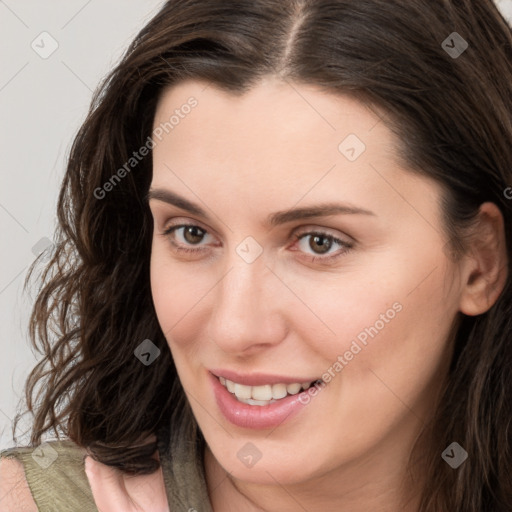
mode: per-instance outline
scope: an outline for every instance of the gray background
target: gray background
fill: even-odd
[[[47,239],[52,240],[56,224],[55,211],[58,192],[65,166],[65,162],[73,137],[84,118],[94,89],[102,77],[110,70],[139,30],[158,10],[164,0],[46,0],[0,0],[0,120],[0,232],[2,236],[0,282],[0,449],[12,446],[11,423],[22,396],[26,377],[40,356],[32,351],[28,341],[27,324],[36,289],[23,295],[22,287],[28,268]],[[23,443],[28,440],[29,417],[17,430],[18,442]],[[502,0],[497,2],[507,18],[512,22],[512,0]],[[52,44],[58,46],[54,53],[42,59],[52,48]]]

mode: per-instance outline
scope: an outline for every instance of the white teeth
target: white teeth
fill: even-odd
[[[293,383],[295,384],[288,384],[286,387],[288,393],[292,395],[294,395],[298,393],[301,390],[302,386],[302,385],[298,383]]]
[[[282,398],[273,396],[273,390],[271,385],[264,385],[262,386],[253,386],[251,395],[253,399],[263,401],[268,401],[274,398]]]
[[[300,392],[302,389],[307,390],[311,386],[311,382],[301,383],[296,383],[288,384],[280,383],[271,385],[249,386],[236,383],[223,377],[219,377],[219,381],[228,389],[228,391],[235,395],[239,401],[253,405],[263,406],[274,402],[287,396],[287,394],[294,395]]]
[[[272,396],[274,399],[278,399],[283,398],[287,395],[287,388],[285,384],[275,384],[273,385],[272,386]]]
[[[234,392],[237,397],[243,399],[247,399],[251,398],[251,394],[252,388],[253,387],[235,383],[234,388]]]

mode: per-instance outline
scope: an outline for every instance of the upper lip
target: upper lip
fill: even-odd
[[[258,386],[268,384],[277,384],[282,383],[286,384],[312,382],[318,380],[318,378],[298,377],[292,377],[272,374],[258,373],[247,374],[243,375],[231,370],[225,369],[210,369],[210,372],[217,377],[223,377],[226,379],[239,384],[250,386]]]

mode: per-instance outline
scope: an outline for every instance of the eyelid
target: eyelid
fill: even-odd
[[[311,234],[317,233],[329,236],[330,237],[342,239],[343,238],[347,239],[343,241],[348,244],[352,244],[356,242],[354,238],[342,232],[335,230],[331,228],[324,227],[320,227],[315,225],[307,225],[292,231],[294,235]]]
[[[198,227],[207,232],[211,234],[216,233],[212,228],[206,227],[199,221],[193,220],[186,217],[174,217],[162,223],[164,231],[172,227],[181,226],[193,226]]]

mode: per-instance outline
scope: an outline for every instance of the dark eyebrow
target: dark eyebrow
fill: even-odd
[[[348,205],[333,203],[327,203],[316,206],[298,208],[276,212],[268,216],[267,223],[271,226],[275,226],[297,220],[301,220],[316,217],[333,215],[338,214],[361,214],[375,216],[375,213],[365,209]],[[200,206],[184,198],[169,190],[156,188],[149,191],[145,198],[148,203],[152,199],[165,202],[187,211],[193,214],[208,218],[208,216]]]

